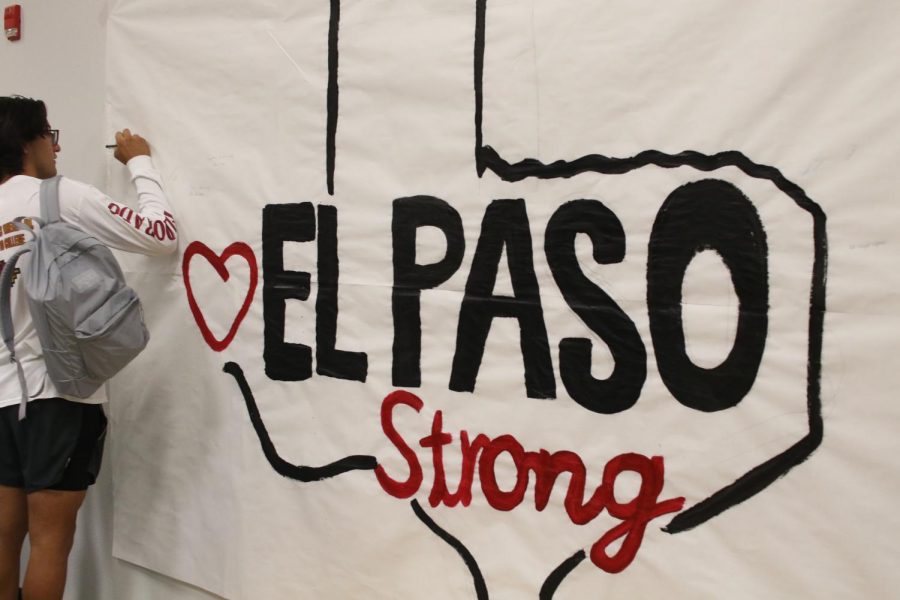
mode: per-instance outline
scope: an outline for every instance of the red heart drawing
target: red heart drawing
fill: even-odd
[[[228,246],[219,256],[202,242],[194,241],[185,250],[182,263],[183,278],[190,309],[206,343],[216,352],[224,350],[232,341],[242,320],[248,311],[257,285],[258,273],[256,258],[254,253],[250,246],[243,242],[235,242]],[[229,258],[236,255],[246,260],[250,267],[250,284],[245,298],[226,336],[221,340],[217,340],[210,330],[203,314],[195,299],[191,286],[189,266],[192,258],[198,254],[205,258],[214,268],[225,283],[229,280],[230,274],[225,264]]]

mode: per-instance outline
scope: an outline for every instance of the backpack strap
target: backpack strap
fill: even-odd
[[[18,414],[19,421],[26,417],[26,409],[28,398],[27,380],[20,362],[16,356],[14,340],[15,333],[11,309],[11,291],[17,263],[21,256],[32,250],[34,244],[33,240],[27,243],[8,260],[0,273],[0,332],[10,355],[10,361],[16,364],[18,377],[22,394]],[[60,176],[41,181],[40,193],[41,219],[37,222],[42,226],[46,223],[52,223],[60,220],[59,200],[58,193]],[[24,223],[24,218],[20,217],[13,221],[17,229],[29,232],[35,237],[35,232]]]
[[[42,180],[40,188],[40,194],[41,216],[42,221],[47,224],[56,222],[60,220],[59,193],[59,183],[62,176],[58,175],[48,179]]]
[[[15,353],[14,340],[15,335],[10,302],[12,285],[17,263],[21,256],[32,250],[33,242],[27,243],[8,260],[0,273],[0,332],[2,332],[3,341],[10,353],[10,361],[16,364],[18,377],[22,393],[18,414],[19,420],[24,420],[28,398],[27,384],[24,371]]]

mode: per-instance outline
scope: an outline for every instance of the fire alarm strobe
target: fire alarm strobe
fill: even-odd
[[[7,6],[4,11],[4,27],[6,38],[10,41],[16,41],[20,39],[21,35],[21,6],[19,4]]]

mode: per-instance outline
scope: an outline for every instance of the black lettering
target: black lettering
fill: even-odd
[[[272,380],[297,381],[309,379],[312,374],[312,355],[310,347],[299,343],[288,343],[284,341],[285,323],[285,308],[287,299],[307,300],[310,292],[310,276],[309,272],[288,271],[284,270],[283,251],[284,242],[308,242],[315,239],[315,213],[312,203],[268,205],[264,207],[262,220],[264,341],[263,355],[266,375]]]
[[[494,317],[517,318],[520,331],[520,346],[524,363],[527,395],[532,398],[555,398],[555,380],[536,276],[533,264],[531,235],[524,200],[494,200],[486,210],[459,316],[456,345],[449,388],[454,391],[473,391],[484,352],[487,337]],[[505,245],[514,296],[493,295],[497,272]]]
[[[367,355],[362,352],[354,352],[335,349],[338,312],[338,291],[339,271],[337,225],[337,207],[322,204],[318,209],[319,222],[318,245],[318,289],[316,301],[316,372],[321,375],[342,379],[365,382],[367,374]]]
[[[392,229],[393,257],[393,271],[392,308],[394,327],[392,375],[392,385],[399,387],[418,387],[421,383],[421,325],[420,304],[421,290],[434,288],[448,280],[459,267],[464,255],[465,245],[462,222],[459,213],[446,202],[428,195],[396,199],[393,204]],[[416,237],[418,229],[427,226],[437,227],[446,238],[447,248],[445,255],[439,262],[427,265],[419,265],[416,261]]]
[[[593,247],[593,259],[600,264],[614,264],[623,261],[626,252],[625,232],[617,216],[597,200],[574,200],[560,206],[549,221],[545,237],[545,253],[555,281],[567,303],[583,322],[607,344],[615,364],[612,374],[605,381],[591,377],[591,341],[586,338],[566,338],[560,341],[560,376],[569,395],[580,405],[596,413],[613,414],[626,410],[636,403],[646,378],[646,350],[634,323],[614,300],[585,276],[578,263],[574,245],[577,234],[584,233],[590,237]]]
[[[658,367],[662,380],[679,402],[691,408],[706,412],[720,411],[737,405],[752,388],[761,362],[767,335],[768,290],[767,247],[765,232],[755,207],[738,188],[728,182],[710,179],[683,185],[670,194],[657,215],[650,237],[647,276],[647,300],[652,338]],[[735,342],[727,358],[715,368],[707,369],[693,364],[687,354],[682,318],[682,286],[687,267],[695,256],[704,249],[718,252],[729,271],[739,303]]]

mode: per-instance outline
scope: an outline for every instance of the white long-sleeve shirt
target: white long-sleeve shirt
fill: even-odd
[[[140,254],[155,255],[170,253],[177,249],[177,235],[175,221],[162,186],[162,181],[149,156],[136,156],[127,163],[138,197],[137,210],[116,202],[95,187],[62,177],[59,188],[60,215],[62,220],[73,224],[112,248]],[[32,322],[22,286],[13,285],[11,303],[15,334],[16,355],[25,372],[30,400],[60,396],[47,373],[38,336]],[[18,174],[0,185],[0,268],[30,237],[10,224],[18,217],[40,216],[40,179]],[[7,348],[0,343],[0,407],[16,404],[22,399],[15,364],[11,363]],[[68,398],[76,401],[95,404],[106,401],[104,385],[88,399]],[[29,257],[26,253],[19,261],[17,268],[27,269]]]

